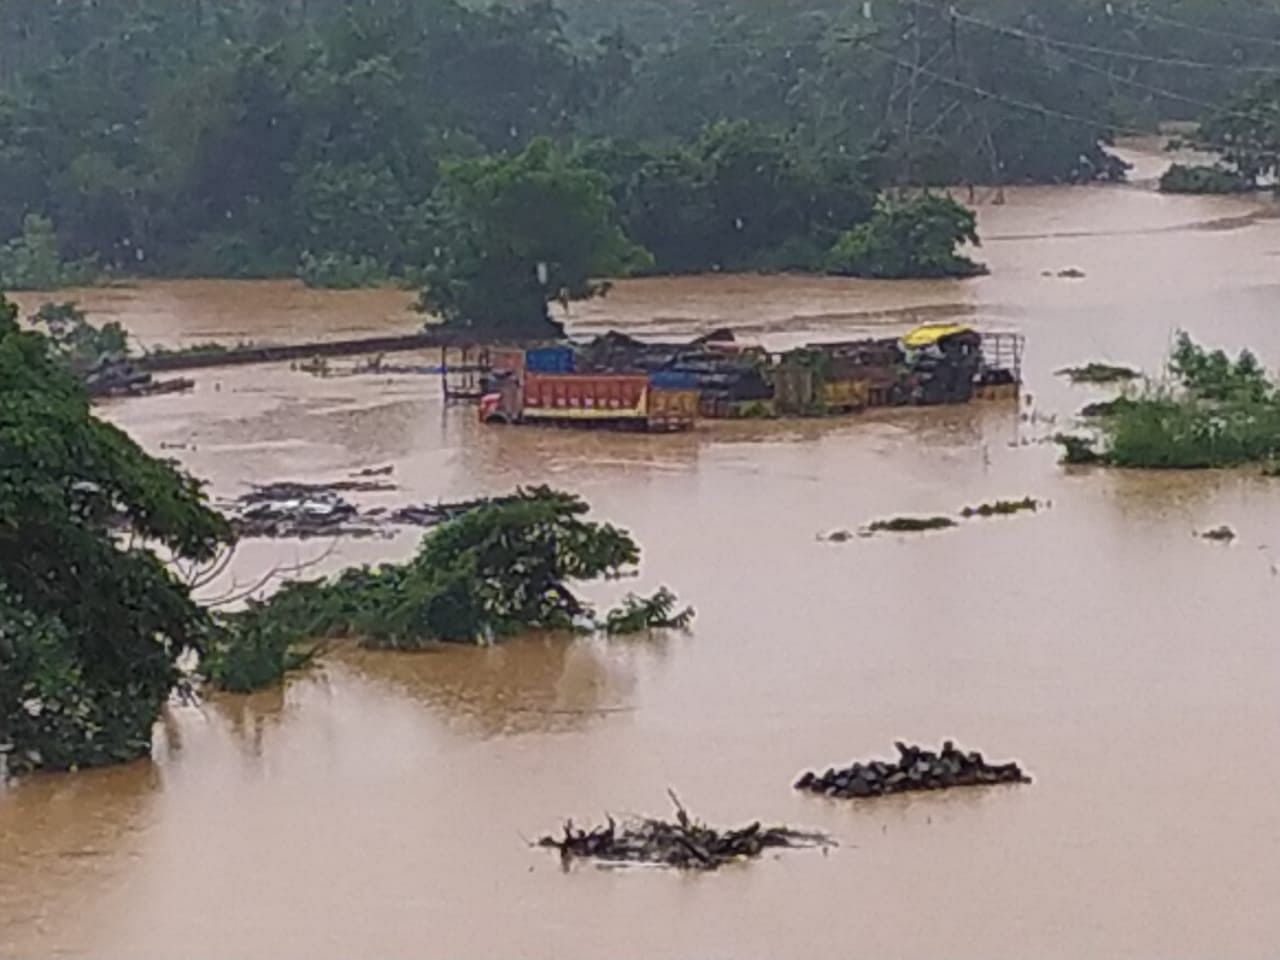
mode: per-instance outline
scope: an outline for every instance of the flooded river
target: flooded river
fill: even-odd
[[[472,408],[444,408],[436,380],[406,376],[316,379],[283,366],[207,371],[191,395],[132,400],[103,408],[150,449],[176,456],[225,496],[252,480],[341,478],[360,468],[393,464],[401,489],[385,502],[468,496],[544,481],[581,492],[602,516],[631,528],[646,550],[640,589],[668,583],[699,610],[694,632],[636,642],[552,637],[414,656],[340,652],[278,692],[173,709],[160,730],[154,762],[82,775],[32,779],[0,794],[0,956],[102,958],[599,958],[855,956],[1006,958],[1275,956],[1280,862],[1280,485],[1248,474],[1154,475],[1063,470],[1041,438],[1097,394],[1062,384],[1054,369],[1094,358],[1156,367],[1177,328],[1280,366],[1280,224],[1264,201],[1161,197],[1138,188],[1011,189],[1005,204],[980,206],[989,277],[967,282],[881,284],[795,278],[718,277],[621,283],[609,299],[573,308],[574,330],[685,334],[726,324],[771,345],[906,327],[916,317],[955,317],[1028,335],[1027,384],[1038,423],[997,404],[800,423],[706,424],[687,436],[649,437],[479,427]],[[83,298],[157,343],[216,338],[275,340],[413,326],[403,293],[315,294],[284,284],[197,283],[90,292]],[[841,844],[828,855],[798,851],[708,876],[561,867],[526,841],[569,817],[668,812],[668,786],[699,816],[726,826],[759,818],[829,831]],[[1028,768],[1034,785],[851,804],[791,792],[799,771],[891,752],[895,738],[937,744],[947,737]],[[1040,515],[970,523],[949,534],[826,544],[816,534],[903,512],[952,512],[966,504],[1026,494],[1053,501]],[[232,574],[237,582],[324,553],[322,544],[246,544]],[[343,544],[321,567],[409,555],[414,536]],[[1193,531],[1227,522],[1242,534],[1229,548],[1196,539]],[[589,591],[606,603],[624,586]]]

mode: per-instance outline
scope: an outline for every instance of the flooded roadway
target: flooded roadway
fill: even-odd
[[[470,408],[444,409],[434,380],[406,377],[316,379],[281,366],[205,372],[192,395],[127,401],[105,409],[153,451],[164,448],[226,495],[252,480],[341,477],[363,467],[395,464],[399,502],[503,490],[542,481],[580,491],[602,516],[632,528],[646,552],[641,588],[669,583],[700,612],[694,633],[637,642],[550,638],[413,656],[343,652],[280,691],[170,712],[150,765],[24,782],[0,796],[0,957],[277,958],[516,956],[532,958],[873,956],[986,958],[1147,956],[1260,958],[1275,954],[1280,886],[1280,485],[1246,474],[1163,475],[1064,471],[1037,438],[1052,430],[998,406],[908,411],[828,422],[704,425],[688,436],[647,437],[479,427]],[[1095,395],[1053,378],[1055,368],[1096,358],[1156,367],[1176,328],[1231,349],[1251,345],[1270,367],[1280,366],[1280,225],[1260,201],[1161,197],[1137,189],[1009,190],[1007,205],[980,208],[990,277],[963,283],[876,284],[795,278],[708,278],[621,283],[608,300],[574,308],[574,329],[683,334],[729,324],[772,345],[907,326],[913,316],[957,316],[1028,334],[1028,389],[1040,416],[1065,418]],[[668,786],[699,816],[725,826],[758,818],[829,830],[842,845],[828,856],[800,851],[710,876],[578,868],[568,873],[526,839],[606,811],[666,813]],[[399,292],[330,298],[277,284],[167,284],[85,294],[154,339],[282,339],[414,323]],[[946,738],[1025,764],[1035,785],[849,804],[792,793],[798,771],[890,751],[895,738],[935,744]],[[935,536],[824,544],[814,535],[898,512],[951,512],[968,503],[1030,494],[1054,502],[1040,515],[978,522]],[[237,557],[236,579],[317,555],[320,545],[248,544]],[[324,567],[411,553],[409,537],[342,544]],[[1242,533],[1230,548],[1201,542],[1192,532],[1225,522]],[[1045,277],[1069,266],[1086,272],[1082,280]],[[621,587],[590,590],[603,603]]]

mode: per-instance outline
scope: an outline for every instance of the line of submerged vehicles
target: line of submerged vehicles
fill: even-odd
[[[984,333],[961,323],[921,325],[902,336],[810,345],[775,354],[739,340],[726,328],[685,343],[652,343],[611,331],[588,343],[486,351],[475,397],[480,403],[480,419],[486,423],[572,425],[665,432],[691,429],[698,420],[820,416],[887,407],[963,404],[975,400],[1015,400],[1019,397],[1024,338],[1016,333]]]

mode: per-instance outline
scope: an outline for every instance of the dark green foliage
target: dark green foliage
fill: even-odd
[[[1247,188],[1253,188],[1261,177],[1274,175],[1280,171],[1280,78],[1270,77],[1239,92],[1219,110],[1211,113],[1202,124],[1197,135],[1198,141],[1219,151],[1225,164]]]
[[[91,283],[97,272],[91,261],[75,262],[64,259],[52,222],[47,218],[32,214],[24,218],[21,234],[0,245],[0,289],[21,290],[50,290]]]
[[[13,746],[7,765],[11,775],[40,769],[63,770],[129,761],[145,754],[150,750],[152,728],[159,707],[145,680],[120,677],[115,687],[89,681],[72,637],[57,616],[40,617],[18,605],[11,596],[0,596],[0,745]]]
[[[950,182],[1058,182],[1116,175],[1116,164],[1102,149],[1114,118],[1133,124],[1188,112],[1183,97],[1217,101],[1240,75],[1238,71],[1191,71],[1110,59],[1079,48],[1060,49],[1038,38],[1246,66],[1265,61],[1267,47],[1231,44],[1212,31],[1262,31],[1275,15],[1275,0],[1230,0],[1177,10],[1207,32],[1168,29],[1143,18],[1142,11],[1086,0],[1049,6],[1029,0],[977,0],[960,11],[1026,36],[950,20],[943,5],[875,1],[868,21],[859,3],[728,3],[722,0],[649,0],[643,3],[462,3],[455,0],[332,0],[175,3],[169,0],[32,4],[32,0],[0,0],[0,241],[19,235],[28,214],[48,215],[56,225],[63,264],[92,256],[110,272],[236,276],[291,276],[305,250],[355,263],[367,258],[394,277],[419,268],[433,253],[430,198],[443,161],[522,149],[544,135],[564,144],[606,138],[643,144],[648,169],[615,181],[615,169],[589,164],[610,178],[626,233],[653,252],[659,270],[812,267],[882,187]],[[923,69],[907,96],[904,66],[920,49]],[[62,285],[10,275],[9,284]]]
[[[679,273],[718,270],[819,270],[832,243],[842,231],[870,215],[876,191],[871,173],[857,156],[843,152],[816,150],[775,130],[743,121],[720,121],[705,128],[688,144],[657,145],[608,140],[588,142],[577,150],[581,162],[606,174],[625,233],[652,253],[654,273]]]
[[[612,635],[632,634],[657,629],[687,629],[694,619],[695,613],[692,607],[677,610],[678,598],[668,588],[662,587],[651,597],[643,597],[632,594],[627,595],[620,606],[608,612],[604,626],[606,632]]]
[[[986,272],[984,267],[957,253],[957,248],[965,243],[979,245],[974,214],[947,196],[927,193],[914,199],[899,201],[882,198],[870,220],[844,233],[835,244],[828,258],[827,267],[833,273],[870,278],[967,277]]]
[[[41,335],[18,330],[15,308],[0,296],[0,587],[3,591],[4,659],[0,723],[27,766],[60,768],[95,764],[143,755],[149,747],[151,725],[179,678],[176,661],[183,651],[200,647],[208,622],[184,586],[145,543],[161,546],[173,557],[209,560],[230,535],[224,520],[207,508],[197,482],[147,455],[120,430],[92,417],[87,397]]]
[[[248,610],[221,618],[213,629],[201,661],[201,670],[214,686],[231,693],[248,693],[277,684],[285,673],[306,666],[320,651],[319,645],[304,645],[299,638],[312,638],[312,634],[300,633],[288,618],[280,616],[263,604],[251,604]]]
[[[435,199],[437,239],[423,278],[422,306],[443,316],[447,323],[490,334],[535,338],[561,335],[561,328],[550,319],[548,304],[592,297],[604,289],[594,278],[623,275],[651,263],[648,253],[630,242],[619,227],[605,178],[563,155],[549,140],[537,140],[520,154],[459,161],[446,165]]]
[[[76,375],[82,375],[103,357],[126,355],[129,349],[128,334],[118,322],[111,321],[97,328],[87,321],[85,313],[73,302],[43,304],[31,318],[33,325],[47,337],[51,349]]]
[[[374,258],[340,253],[313,254],[309,251],[304,251],[297,272],[299,277],[308,287],[331,289],[353,289],[376,286],[389,280],[386,269]]]
[[[1104,459],[1097,451],[1097,442],[1095,438],[1063,433],[1058,433],[1053,438],[1053,442],[1063,447],[1063,454],[1062,463],[1070,465],[1089,465],[1101,463]]]
[[[1134,404],[1104,422],[1108,443],[1106,458],[1112,465],[1153,469],[1199,469],[1270,460],[1280,452],[1280,406],[1273,402],[1232,401],[1223,405],[1188,397],[1165,394],[1138,398]]]
[[[1169,367],[1184,389],[1193,397],[1204,400],[1261,402],[1274,398],[1274,387],[1252,351],[1244,350],[1234,362],[1221,350],[1209,352],[1195,344],[1186,332],[1179,332]]]
[[[1233,362],[1222,350],[1207,352],[1181,332],[1168,367],[1176,381],[1171,385],[1153,385],[1115,405],[1098,421],[1096,437],[1060,436],[1054,439],[1066,449],[1066,462],[1102,462],[1117,466],[1154,469],[1199,469],[1271,461],[1280,455],[1280,396],[1253,354],[1246,350]]]
[[[1113,416],[1123,408],[1133,402],[1129,398],[1121,396],[1113,400],[1096,402],[1086,405],[1080,412],[1081,417],[1087,419]]]
[[[1221,166],[1186,165],[1174,163],[1161,178],[1158,189],[1165,193],[1198,194],[1236,194],[1256,189],[1256,184],[1234,172]]]

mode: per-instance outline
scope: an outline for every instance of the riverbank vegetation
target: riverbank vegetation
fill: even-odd
[[[841,235],[828,255],[826,269],[835,274],[883,279],[961,277],[985,274],[986,268],[957,252],[962,244],[980,245],[975,215],[948,197],[927,193],[914,199],[899,201],[882,198],[868,221]]]
[[[1215,187],[1236,186],[1245,190],[1256,189],[1265,177],[1274,183],[1280,171],[1280,78],[1271,76],[1247,85],[1240,89],[1222,106],[1205,116],[1195,137],[1199,145],[1220,154],[1221,162],[1213,168],[1217,173],[1211,177],[1203,173],[1200,178]]]
[[[198,482],[148,455],[119,430],[91,416],[87,394],[40,334],[19,329],[16,308],[0,296],[0,745],[9,747],[10,771],[83,767],[134,759],[149,752],[152,723],[181,679],[178,658],[202,647],[207,618],[168,561],[209,562],[231,537],[227,523],[206,505]]]
[[[1101,463],[1115,466],[1151,469],[1198,469],[1270,462],[1280,455],[1280,391],[1248,349],[1233,360],[1222,350],[1207,351],[1182,332],[1170,359],[1167,380],[1149,384],[1125,397],[1125,401],[1098,412],[1088,433],[1058,435],[1066,463]]]
[[[959,11],[935,4],[813,2],[799,15],[787,5],[740,5],[717,0],[656,0],[643,6],[565,0],[480,7],[451,0],[281,3],[253,0],[224,5],[135,0],[107,5],[75,0],[50,6],[0,0],[0,243],[8,252],[1,276],[10,285],[60,286],[81,280],[86,263],[109,275],[301,276],[311,284],[342,287],[419,276],[431,263],[452,277],[472,258],[463,247],[437,252],[457,211],[459,164],[514,164],[538,138],[549,138],[566,165],[596,174],[612,202],[609,221],[652,261],[626,259],[631,269],[661,273],[714,269],[823,269],[843,237],[835,270],[894,275],[858,242],[880,195],[927,185],[1081,181],[1122,176],[1123,166],[1103,149],[1114,131],[1195,116],[1187,101],[1220,102],[1267,50],[1229,42],[1219,33],[1264,30],[1279,8],[1275,0],[1180,4],[1172,20],[1086,0],[1046,7],[1031,0],[978,0]],[[559,269],[554,259],[518,263],[520,280]],[[1178,60],[1231,66],[1223,71],[1178,69]],[[927,255],[920,268],[946,273]]]
[[[64,258],[53,224],[49,219],[35,214],[27,214],[22,221],[21,232],[0,245],[0,288],[14,291],[35,290],[49,291],[67,287],[89,284],[96,278],[97,271],[92,259],[74,261]]]
[[[1169,193],[1221,195],[1244,193],[1257,189],[1257,183],[1219,164],[1210,166],[1202,165],[1187,165],[1174,163],[1159,180],[1160,192]]]

